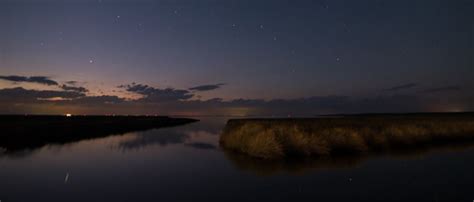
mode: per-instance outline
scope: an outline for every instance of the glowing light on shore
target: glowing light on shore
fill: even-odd
[[[64,116],[68,117],[72,117],[72,114],[67,114]]]

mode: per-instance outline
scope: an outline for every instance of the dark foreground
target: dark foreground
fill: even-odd
[[[173,118],[161,116],[74,116],[70,117],[62,116],[22,116],[13,115],[9,116],[0,116],[0,147],[8,151],[12,151],[37,148],[48,144],[52,144],[56,143],[61,144],[86,139],[101,137],[116,134],[121,134],[133,131],[139,131],[157,128],[181,125],[194,122],[198,120],[185,118]]]
[[[396,150],[403,153],[372,155],[360,155],[334,159],[330,156],[324,158],[264,160],[243,155],[235,155],[219,148],[219,138],[228,118],[201,118],[199,122],[175,127],[169,127],[78,141],[65,144],[51,144],[40,148],[14,153],[0,153],[0,201],[5,202],[41,201],[52,202],[106,202],[110,201],[131,202],[171,202],[204,201],[209,202],[236,201],[288,201],[292,202],[325,201],[346,202],[350,201],[385,202],[413,201],[440,202],[472,201],[474,197],[472,190],[474,186],[474,145],[446,147],[435,146],[416,151]]]
[[[243,119],[229,120],[220,139],[220,143],[223,148],[235,151],[255,157],[270,159],[281,158],[292,156],[317,156],[358,154],[393,150],[403,148],[417,148],[438,145],[469,142],[474,140],[474,113],[452,113],[438,114],[397,114],[375,115],[370,114],[316,118],[294,119]]]

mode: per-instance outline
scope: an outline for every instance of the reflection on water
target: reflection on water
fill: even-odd
[[[327,157],[323,158],[310,158],[275,160],[266,160],[253,158],[248,156],[229,151],[224,151],[226,156],[235,166],[237,168],[244,171],[249,171],[257,175],[274,175],[282,173],[299,174],[303,174],[308,172],[312,172],[320,170],[331,169],[351,168],[357,166],[366,157],[358,156],[340,156],[336,158]]]
[[[50,142],[45,141],[33,146],[27,140],[23,145],[20,141],[9,149],[0,147],[0,157],[5,156],[19,158],[33,154],[39,150],[46,148],[50,149],[67,147],[89,139],[93,139],[97,140],[102,139],[107,136],[113,136],[109,139],[115,139],[119,136],[121,140],[117,145],[112,145],[111,148],[117,148],[124,151],[129,150],[134,150],[153,145],[165,146],[169,144],[183,144],[187,146],[202,149],[218,148],[213,143],[199,142],[191,142],[195,139],[203,138],[207,136],[214,137],[210,139],[216,139],[221,129],[216,127],[215,122],[208,122],[210,123],[196,124],[190,129],[185,127],[181,128],[177,126],[173,127],[168,127],[157,129],[153,129],[145,131],[114,134],[107,134],[94,138],[84,135],[86,138],[73,138],[68,141],[60,142],[53,140]],[[219,124],[220,127],[223,124]],[[31,136],[35,136],[33,133]]]
[[[173,118],[153,116],[78,116],[66,118],[62,116],[1,116],[0,127],[0,148],[3,148],[0,153],[10,153],[23,152],[28,150],[32,151],[51,144],[63,145],[89,139],[95,139],[105,137],[112,135],[124,134],[135,131],[144,131],[156,128],[163,128],[188,124],[198,121],[194,119],[182,118]]]
[[[191,131],[181,130],[174,128],[170,129],[159,129],[137,133],[133,133],[127,134],[123,140],[117,144],[116,148],[124,151],[129,150],[137,150],[146,147],[154,145],[165,146],[173,144],[180,144],[198,149],[217,149],[214,140],[212,143],[204,142],[195,142],[198,141],[206,141],[205,138],[212,137],[210,141],[218,136],[218,133],[214,134],[204,131],[193,132]]]
[[[127,134],[123,141],[120,142],[114,147],[124,151],[131,150],[136,150],[155,145],[162,146],[177,144],[198,149],[217,149],[217,141],[220,130],[216,130],[216,126],[208,123],[206,129],[201,126],[207,124],[194,124],[189,127],[181,127],[157,129],[153,130],[136,133],[131,133]]]
[[[471,201],[473,197],[471,193],[474,182],[474,150],[472,145],[454,145],[439,147],[430,147],[364,156],[329,158],[296,159],[283,161],[264,161],[233,153],[220,149],[218,143],[220,133],[227,119],[205,119],[200,122],[177,127],[129,133],[101,138],[77,141],[72,143],[47,145],[38,149],[4,153],[0,158],[0,198],[1,202],[18,201],[263,201],[402,201]]]
[[[217,147],[212,144],[201,142],[197,142],[193,143],[187,143],[184,145],[192,147],[196,149],[213,150],[217,149]]]
[[[138,149],[152,145],[156,145],[165,146],[169,144],[180,144],[185,142],[189,138],[188,134],[178,131],[168,130],[154,130],[138,133],[128,134],[128,137],[126,138],[118,144],[118,148],[125,150]]]
[[[395,151],[391,151],[382,153],[377,153],[362,155],[358,155],[332,156],[316,158],[300,158],[294,159],[272,160],[258,159],[234,152],[225,150],[224,151],[226,158],[230,160],[238,169],[251,172],[258,175],[273,175],[281,173],[298,174],[302,174],[323,170],[354,168],[356,167],[368,159],[381,157],[399,159],[410,159],[423,158],[424,156],[431,155],[438,153],[449,152],[460,152],[474,148],[474,144],[470,143],[458,144],[445,145],[427,146],[415,149],[399,149]]]

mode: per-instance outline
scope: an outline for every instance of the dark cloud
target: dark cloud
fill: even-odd
[[[83,87],[72,86],[66,85],[61,85],[60,88],[66,91],[72,91],[84,93],[88,92],[88,89],[87,89]]]
[[[79,83],[78,81],[67,81],[64,83],[71,85],[75,85]]]
[[[125,89],[129,92],[131,92],[139,94],[145,96],[139,100],[137,101],[148,102],[170,102],[183,100],[187,100],[193,97],[194,95],[190,92],[186,90],[184,90],[169,88],[164,89],[156,88],[146,85],[131,83],[133,84],[118,86]]]
[[[346,96],[315,96],[306,98],[294,99],[275,99],[271,100],[253,99],[238,99],[226,101],[219,99],[182,101],[160,105],[161,109],[174,113],[179,112],[207,115],[218,115],[249,116],[313,116],[323,114],[346,113],[361,113],[392,112],[390,113],[417,111],[423,111],[424,102],[416,96],[406,95],[394,95],[392,96],[383,96],[363,98],[358,98]]]
[[[386,91],[395,91],[408,89],[413,88],[419,85],[416,83],[406,83],[408,84],[404,84],[396,86],[394,86],[383,90]]]
[[[62,89],[66,91],[72,91],[81,93],[85,93],[89,90],[85,88],[80,86],[75,86],[80,82],[74,81],[68,81],[64,83],[66,84],[61,85],[57,82],[53,80],[52,81],[49,77],[43,76],[33,76],[29,77],[23,76],[12,75],[10,76],[0,76],[0,79],[9,81],[14,82],[22,82],[35,83],[52,86],[58,86]]]
[[[453,91],[457,91],[461,90],[461,87],[459,86],[442,86],[444,87],[440,87],[427,89],[421,92],[426,93],[435,93],[442,92]]]
[[[48,77],[42,76],[34,76],[28,77],[22,76],[13,75],[9,76],[0,76],[0,79],[15,82],[22,82],[37,83],[45,85],[58,85],[58,83],[56,81],[52,80]]]
[[[237,116],[313,116],[321,114],[346,113],[396,113],[430,111],[443,111],[454,109],[459,109],[466,111],[474,109],[473,101],[465,101],[461,98],[450,96],[434,96],[423,93],[417,94],[404,94],[358,97],[340,95],[336,96],[315,96],[296,99],[274,99],[270,100],[256,99],[242,99],[224,100],[220,98],[215,98],[207,100],[190,100],[194,95],[189,91],[170,88],[162,89],[156,88],[146,85],[134,83],[129,85],[119,86],[128,92],[132,92],[144,96],[135,100],[129,100],[112,95],[96,96],[86,96],[83,90],[65,89],[61,91],[37,90],[28,90],[21,88],[0,89],[0,110],[8,111],[9,106],[20,104],[36,104],[55,103],[48,107],[62,106],[57,110],[63,110],[70,107],[80,107],[81,113],[98,114],[149,114],[172,115],[213,115],[224,116],[228,115]],[[459,90],[460,86],[446,86],[424,90],[428,93]],[[27,105],[22,106],[27,109]],[[19,108],[15,108],[18,113]]]
[[[38,101],[50,98],[55,98],[72,99],[82,97],[86,95],[80,92],[64,91],[39,90],[28,90],[20,87],[16,88],[0,89],[0,101],[6,101],[15,103],[30,102],[38,102]]]
[[[71,104],[88,105],[92,105],[111,104],[117,104],[126,102],[126,100],[122,98],[120,98],[116,96],[107,96],[103,95],[105,96],[87,96],[78,98],[73,100],[67,101],[64,102],[67,104]]]
[[[203,85],[197,86],[190,88],[189,89],[189,90],[194,91],[209,91],[217,89],[224,85],[227,85],[224,83],[217,83],[219,84],[215,84]]]

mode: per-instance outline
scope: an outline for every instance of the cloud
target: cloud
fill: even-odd
[[[136,93],[140,95],[145,96],[137,101],[148,102],[170,102],[183,100],[187,100],[193,97],[195,95],[188,91],[189,90],[184,90],[169,88],[164,89],[156,88],[146,85],[145,85],[133,83],[131,84],[118,86],[125,89],[126,91]]]
[[[57,86],[62,89],[66,91],[71,91],[75,92],[84,93],[88,92],[88,89],[85,88],[80,86],[75,86],[80,82],[74,81],[68,81],[64,83],[66,84],[61,85],[56,81],[53,80],[48,77],[44,76],[33,76],[29,77],[23,76],[12,75],[10,76],[0,76],[0,80],[5,80],[13,82],[19,82],[36,83],[51,86]]]
[[[443,96],[434,96],[423,93],[417,94],[403,94],[357,97],[341,95],[323,96],[311,96],[295,99],[273,99],[269,100],[257,99],[242,99],[224,100],[220,98],[216,98],[205,100],[191,99],[194,95],[191,91],[171,88],[161,89],[142,84],[131,83],[133,84],[119,86],[128,92],[135,93],[142,96],[134,100],[122,98],[114,95],[92,96],[86,95],[84,90],[77,86],[59,85],[58,87],[68,86],[59,90],[29,90],[22,88],[16,88],[0,89],[0,113],[17,113],[21,112],[30,113],[35,109],[50,112],[63,112],[74,109],[78,112],[86,114],[145,114],[178,115],[259,116],[314,116],[320,114],[349,113],[393,113],[410,112],[460,110],[467,111],[474,109],[473,102],[465,99],[465,97]],[[460,86],[447,86],[424,90],[427,93],[459,90]]]
[[[408,89],[413,88],[419,85],[416,83],[406,83],[408,84],[404,84],[396,86],[394,86],[383,90],[386,91],[396,91]]]
[[[84,93],[88,92],[88,89],[84,88],[85,87],[80,87],[65,85],[61,85],[60,88],[66,91],[72,91]]]
[[[71,85],[75,85],[79,83],[78,81],[67,81],[64,83]]]
[[[186,114],[201,115],[212,115],[225,116],[227,115],[236,116],[315,116],[321,114],[348,113],[374,113],[379,112],[383,113],[388,112],[395,113],[400,112],[421,111],[424,109],[423,101],[414,95],[394,95],[392,96],[384,96],[361,98],[346,96],[317,96],[295,99],[274,99],[270,100],[254,99],[238,99],[226,101],[221,99],[199,100],[191,100],[162,104],[156,107],[161,109],[161,113],[170,112],[169,115],[177,114],[188,115]]]
[[[442,86],[444,87],[440,87],[427,89],[421,92],[426,93],[435,93],[451,91],[457,91],[461,90],[461,87],[459,86]]]
[[[109,96],[105,95],[103,96],[86,96],[71,100],[65,102],[65,104],[69,104],[88,105],[93,105],[112,104],[117,104],[126,102],[126,100],[122,98],[115,96]]]
[[[189,88],[189,90],[194,91],[209,91],[217,89],[224,85],[227,85],[224,83],[219,83],[217,84],[202,85]]]
[[[45,85],[58,85],[58,83],[56,81],[52,80],[48,77],[42,76],[34,76],[28,77],[22,76],[13,75],[9,76],[0,76],[0,79],[15,82],[22,82],[37,83]]]
[[[86,95],[79,92],[67,91],[63,91],[41,90],[29,90],[19,87],[18,88],[14,88],[0,89],[0,101],[6,101],[15,103],[32,102],[37,102],[41,100],[45,100],[53,98],[72,99],[82,97]]]

